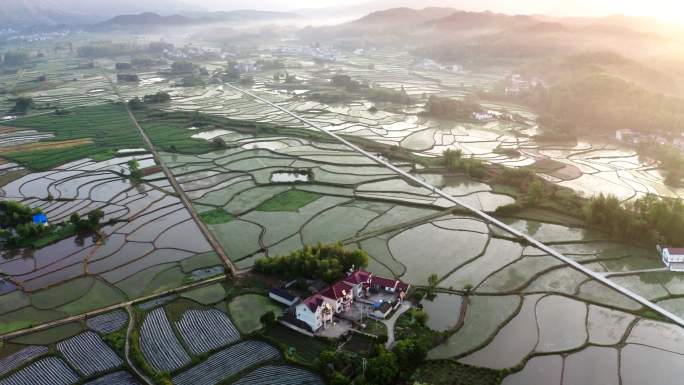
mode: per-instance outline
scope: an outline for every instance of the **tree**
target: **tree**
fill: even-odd
[[[428,278],[428,286],[426,290],[426,294],[429,299],[433,298],[435,294],[434,293],[437,285],[439,281],[437,274],[432,273]]]
[[[386,351],[384,348],[380,348],[377,356],[368,360],[365,376],[365,378],[370,384],[379,385],[394,385],[399,372],[399,367],[396,356],[391,352]]]
[[[74,224],[72,225],[77,225],[80,223],[81,219],[79,214],[75,212],[71,214],[70,219],[70,223]]]
[[[88,213],[87,217],[87,221],[91,229],[95,229],[100,226],[99,225],[100,220],[104,217],[104,213],[101,209],[97,209]]]
[[[225,140],[222,137],[218,136],[220,137],[215,137],[212,141],[213,146],[218,149],[222,149],[227,147]]]
[[[313,246],[307,246],[303,249],[295,251],[286,256],[278,256],[271,258],[258,260],[254,267],[255,271],[269,275],[274,275],[289,279],[303,277],[313,279],[321,278],[328,282],[332,282],[343,277],[350,268],[359,269],[368,265],[369,256],[362,250],[348,251],[339,243],[326,245],[320,244]]]
[[[192,62],[186,61],[177,61],[173,63],[171,67],[171,71],[176,74],[187,73],[191,73],[195,71],[196,67]]]
[[[139,110],[143,108],[144,106],[142,100],[138,97],[134,97],[128,101],[128,107],[132,110]]]
[[[345,376],[341,373],[339,372],[335,372],[330,379],[329,384],[332,385],[350,385],[351,381]]]
[[[139,183],[144,175],[142,171],[139,167],[139,163],[136,159],[132,159],[127,162],[130,172],[130,179],[136,183]]]
[[[15,100],[15,105],[10,111],[10,113],[19,114],[25,114],[30,109],[34,107],[34,102],[32,98],[30,97],[20,97]]]
[[[22,66],[29,61],[29,54],[25,52],[17,51],[9,51],[4,54],[4,64],[8,66]]]
[[[537,205],[543,200],[544,196],[544,184],[539,180],[537,179],[532,182],[529,185],[526,198],[526,203],[529,205]]]
[[[417,324],[421,326],[425,326],[429,318],[429,314],[423,310],[421,309],[417,309],[413,311],[412,316],[414,320]]]
[[[145,103],[162,103],[167,102],[171,100],[171,97],[169,93],[162,91],[160,91],[154,94],[145,95],[143,99]]]
[[[260,321],[265,327],[269,327],[273,326],[276,322],[276,316],[275,314],[272,310],[265,313],[260,317]]]
[[[420,365],[427,356],[427,347],[419,341],[415,339],[404,339],[398,341],[393,348],[393,352],[396,356],[399,367],[405,370],[410,370]]]

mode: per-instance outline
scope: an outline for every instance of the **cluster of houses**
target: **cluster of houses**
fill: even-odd
[[[463,66],[456,64],[447,64],[449,65],[439,63],[431,59],[424,58],[424,59],[417,61],[413,66],[415,69],[431,71],[451,72],[455,73],[459,73],[463,71]]]
[[[684,134],[681,135],[670,140],[664,136],[653,133],[642,132],[629,129],[621,129],[615,131],[615,138],[619,141],[635,145],[641,143],[649,142],[650,143],[655,143],[662,145],[670,144],[678,148],[684,153]]]
[[[295,47],[282,47],[276,51],[281,54],[292,55],[290,54],[308,56],[313,58],[322,60],[327,61],[336,61],[340,55],[338,51],[331,47],[324,47],[317,44],[312,45],[308,45]]]
[[[300,300],[282,289],[272,289],[269,296],[273,299],[289,306],[294,306],[294,316],[299,324],[304,324],[313,332],[323,329],[333,322],[333,317],[342,315],[351,309],[355,301],[360,301],[370,305],[372,310],[369,315],[378,318],[384,318],[398,304],[404,299],[411,286],[399,280],[381,277],[362,270],[355,270],[342,279],[316,292],[304,300]],[[375,294],[384,295],[385,299],[389,294],[395,301],[391,302],[386,300],[376,301],[372,300]]]
[[[541,79],[535,78],[529,80],[524,78],[519,74],[513,74],[508,77],[506,81],[505,92],[508,95],[517,95],[521,93],[529,91],[539,86],[546,87],[545,83]]]

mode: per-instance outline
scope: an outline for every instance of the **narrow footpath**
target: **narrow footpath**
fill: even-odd
[[[240,270],[236,268],[223,249],[218,241],[200,218],[194,209],[190,200],[175,178],[173,174],[160,157],[153,143],[139,123],[130,109],[127,102],[120,93],[116,85],[106,73],[104,75],[107,79],[116,95],[125,107],[131,121],[139,132],[145,145],[150,151],[176,193],[183,203],[197,225],[214,250],[221,258],[234,276],[249,271],[249,269]]]
[[[154,382],[142,373],[133,362],[130,357],[130,344],[131,334],[135,326],[135,318],[130,305],[129,305],[124,309],[127,311],[129,319],[126,335],[125,348],[125,359],[127,364],[129,368],[133,370],[138,378],[142,380],[147,385],[154,385]]]

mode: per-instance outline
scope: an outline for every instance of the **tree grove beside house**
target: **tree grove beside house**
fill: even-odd
[[[347,251],[340,242],[335,244],[319,244],[315,246],[307,246],[303,249],[295,251],[286,256],[280,256],[256,261],[254,268],[258,272],[269,275],[273,275],[288,279],[303,277],[311,279],[322,279],[328,282],[332,282],[345,276],[346,272],[353,267],[358,269],[367,267],[369,256],[362,250]]]
[[[650,194],[632,202],[622,203],[614,196],[602,194],[591,199],[584,207],[583,212],[586,225],[597,227],[607,232],[612,236],[618,239],[644,244],[654,245],[660,243],[676,245],[684,245],[684,205],[681,199],[663,198]]]
[[[431,95],[426,104],[426,109],[422,114],[429,116],[446,119],[471,119],[473,112],[482,112],[483,110],[479,102],[473,97],[467,97],[461,100],[453,99],[445,97],[440,97],[435,95]]]
[[[162,91],[161,91],[154,94],[149,94],[144,96],[143,101],[146,103],[162,103],[167,102],[171,100],[171,97],[169,93]]]
[[[195,72],[196,67],[192,62],[186,61],[177,61],[173,63],[171,67],[171,71],[176,74],[188,73],[192,73]]]
[[[16,201],[0,201],[0,228],[13,227],[25,223],[31,222],[33,215],[39,213],[40,210],[30,208]]]
[[[7,66],[21,66],[25,64],[29,61],[29,54],[25,52],[17,51],[12,51],[4,53],[4,59],[3,64]]]
[[[396,380],[399,374],[400,368],[396,355],[392,352],[386,351],[383,347],[379,347],[377,356],[369,359],[365,375],[365,380],[367,384],[382,385],[391,385],[396,383]]]
[[[30,97],[20,97],[15,100],[15,106],[9,111],[10,113],[19,114],[25,114],[30,109],[34,106],[34,102],[32,98]]]
[[[143,176],[143,174],[142,169],[141,171],[139,167],[139,163],[136,159],[132,159],[127,162],[130,172],[130,178],[133,182],[138,183],[140,182]]]
[[[446,149],[443,154],[444,164],[449,171],[456,172],[463,172],[472,177],[481,178],[485,176],[486,170],[484,165],[480,160],[472,158],[464,158],[461,150]]]

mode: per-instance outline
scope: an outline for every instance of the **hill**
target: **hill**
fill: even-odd
[[[155,27],[174,26],[172,27],[228,22],[245,22],[264,21],[288,19],[295,19],[300,16],[290,13],[249,10],[236,10],[238,11],[215,12],[199,12],[162,16],[156,13],[148,12],[138,14],[124,15],[119,15],[94,26],[95,29],[104,29],[120,27]]]
[[[173,12],[202,10],[196,6],[190,5],[180,0],[149,0],[145,1],[131,0],[103,1],[71,0],[3,0],[0,15],[0,25],[18,28],[40,25],[48,26],[61,24],[78,25],[91,24],[101,22],[118,14],[156,11]]]

